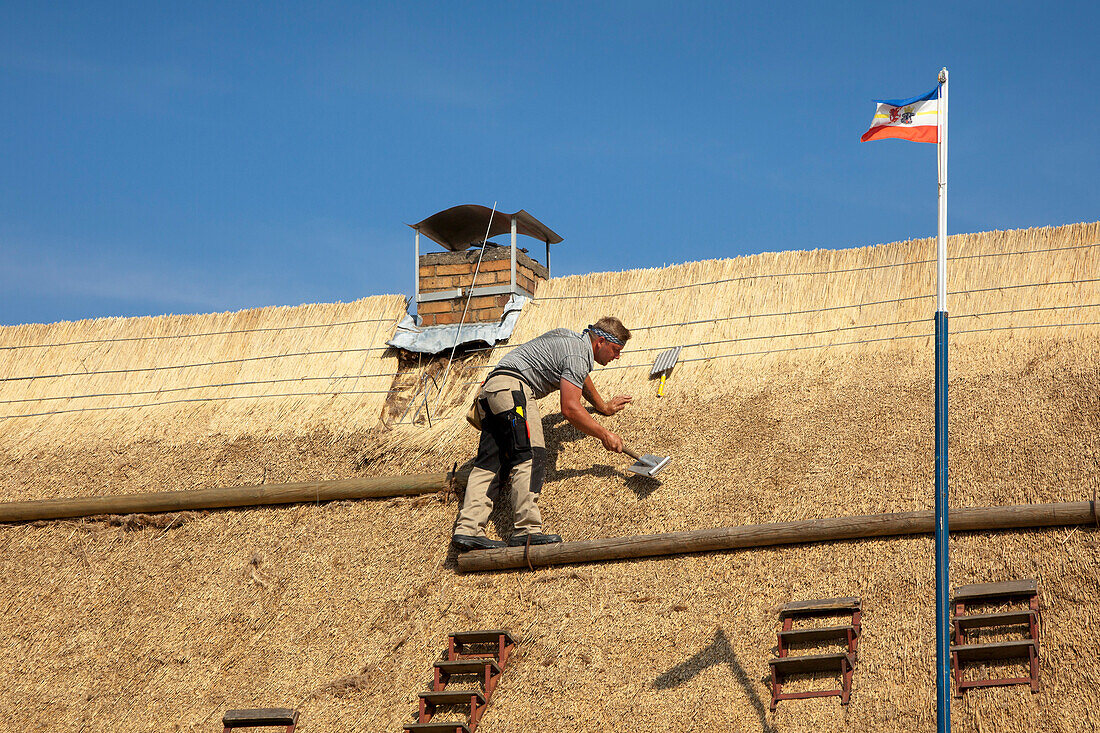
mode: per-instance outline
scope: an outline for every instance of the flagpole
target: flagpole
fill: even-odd
[[[938,167],[938,225],[937,252],[938,256],[937,301],[937,311],[947,313],[946,292],[946,235],[947,213],[947,167],[948,133],[948,73],[945,67],[939,73],[940,88],[937,119],[938,129],[937,141]]]
[[[950,684],[949,547],[948,503],[947,376],[948,322],[946,294],[947,156],[948,132],[948,72],[944,66],[939,73],[939,98],[937,118],[938,201],[937,272],[937,311],[935,315],[935,533],[936,579],[937,675],[937,733],[950,733]]]

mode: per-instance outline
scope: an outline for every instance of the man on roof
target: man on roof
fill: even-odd
[[[516,348],[499,362],[482,385],[467,419],[481,431],[478,451],[466,488],[464,500],[456,522],[452,543],[458,551],[562,542],[560,535],[543,533],[542,519],[537,503],[544,481],[546,450],[537,400],[559,389],[562,415],[577,429],[600,440],[608,451],[622,453],[623,439],[597,422],[580,402],[583,396],[601,415],[615,415],[633,400],[630,395],[619,395],[605,402],[589,377],[595,363],[606,365],[618,358],[631,334],[618,318],[606,316],[580,333],[563,328],[552,330]],[[488,538],[485,533],[495,496],[510,475],[513,495],[514,531],[507,543]]]

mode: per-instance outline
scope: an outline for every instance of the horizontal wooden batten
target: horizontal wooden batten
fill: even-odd
[[[350,479],[284,484],[272,484],[193,490],[64,499],[55,499],[0,503],[0,522],[13,522],[69,518],[110,514],[153,513],[294,503],[393,497],[440,492],[453,486],[465,486],[469,471]]]
[[[688,553],[876,537],[928,534],[934,532],[934,513],[925,511],[821,519],[677,532],[673,533],[575,541],[556,544],[474,551],[458,556],[458,566],[461,571],[486,571],[540,565],[551,565],[627,559]],[[1093,502],[1083,502],[985,507],[956,508],[951,510],[949,530],[957,532],[1093,524],[1097,517]]]

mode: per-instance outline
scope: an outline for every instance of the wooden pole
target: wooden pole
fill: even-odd
[[[801,543],[914,534],[931,534],[934,530],[934,511],[913,512],[832,518],[677,532],[673,533],[575,541],[558,544],[508,548],[468,552],[458,556],[458,567],[462,572],[484,571],[531,566],[577,563]],[[1097,520],[1093,502],[1066,503],[964,508],[953,509],[950,529],[955,532],[966,531],[1091,524]]]
[[[122,495],[0,503],[0,522],[12,522],[67,518],[109,514],[149,513],[308,502],[377,498],[423,494],[444,491],[453,483],[459,487],[465,486],[469,471],[369,478],[355,478],[325,481],[261,485]]]

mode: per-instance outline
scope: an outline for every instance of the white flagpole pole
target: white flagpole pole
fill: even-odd
[[[948,128],[948,71],[943,67],[939,74],[939,90],[937,124],[938,188],[937,287],[937,310],[935,317],[935,518],[937,660],[937,733],[951,733],[950,696],[951,689],[950,662],[948,472],[948,417],[947,406],[948,388],[947,365],[948,341],[948,319],[946,297],[947,156]]]
[[[938,246],[938,278],[937,311],[947,312],[946,293],[946,257],[947,193],[948,109],[948,72],[944,66],[939,75],[940,89],[937,118],[938,124]]]

